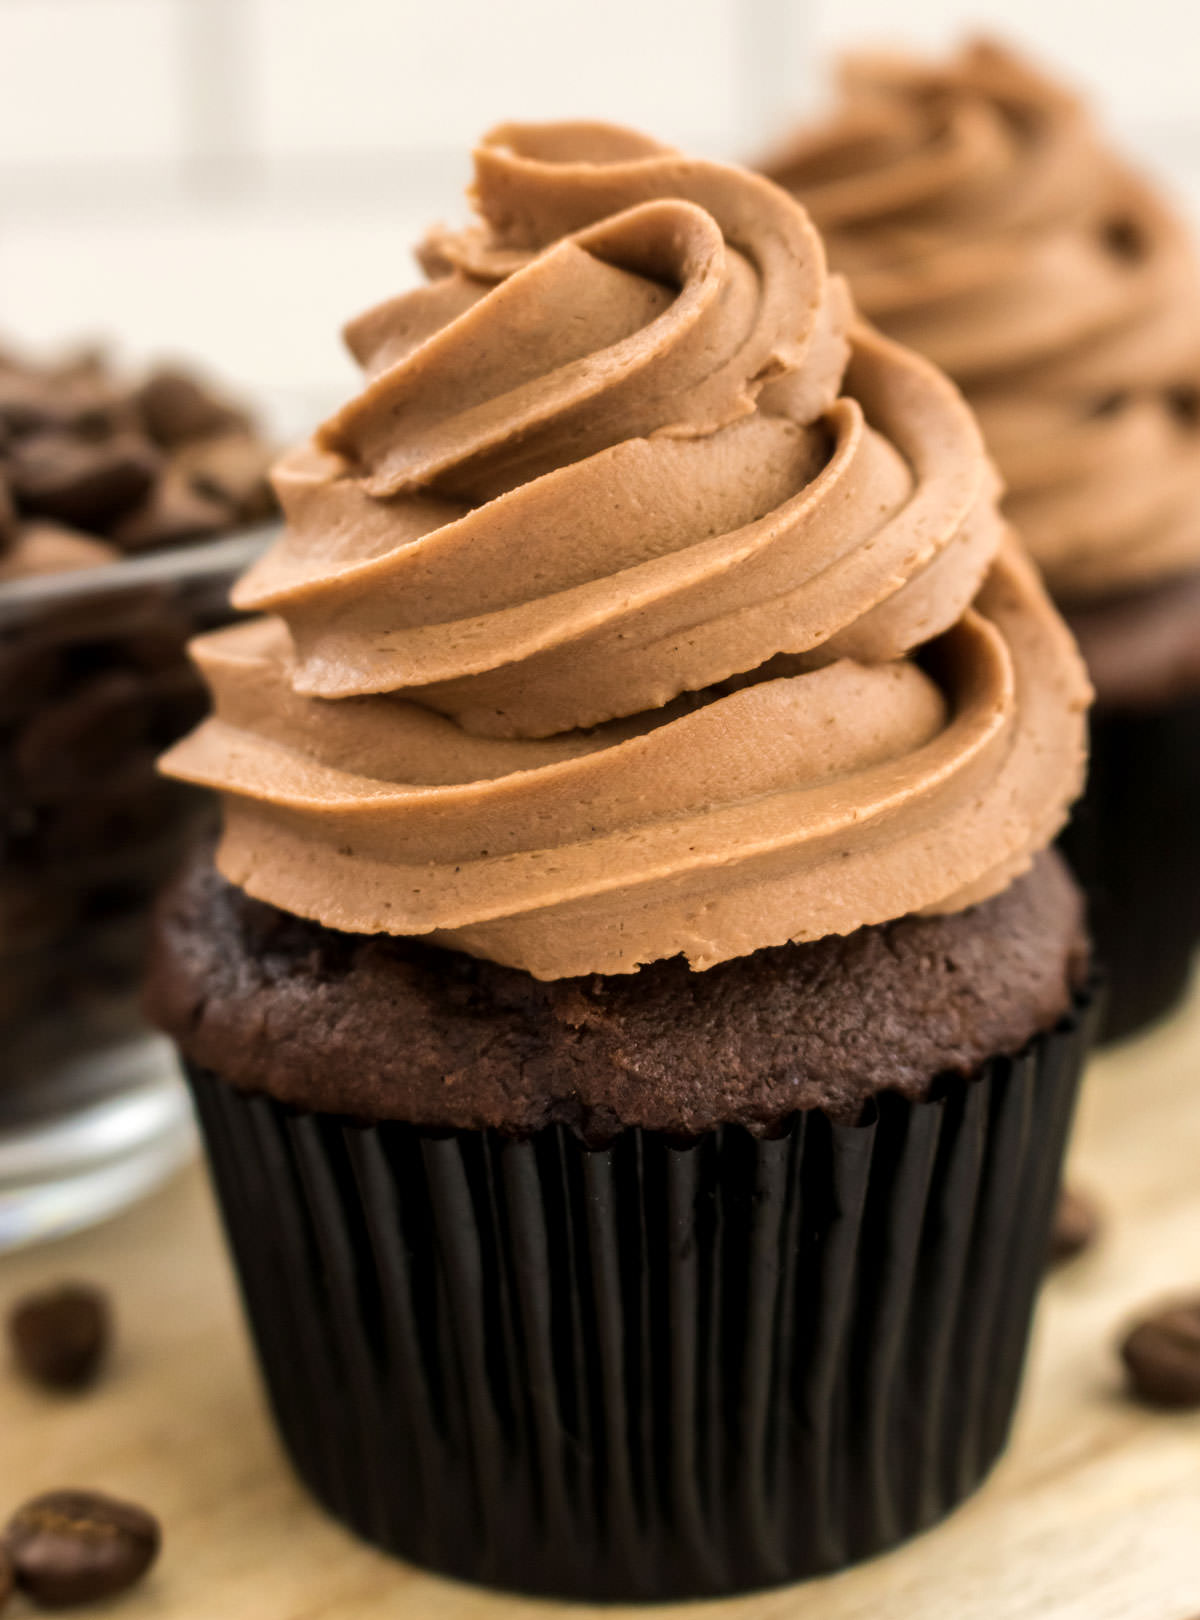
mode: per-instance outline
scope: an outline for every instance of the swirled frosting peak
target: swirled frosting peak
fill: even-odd
[[[287,532],[239,586],[238,603],[266,615],[200,641],[196,653],[214,691],[215,715],[166,758],[169,772],[219,789],[225,801],[221,869],[253,895],[342,930],[420,935],[548,977],[615,971],[681,953],[699,968],[773,944],[847,931],[923,908],[952,909],[1004,886],[1052,836],[1079,784],[1086,685],[1072,643],[996,513],[996,482],[970,411],[935,369],[859,324],[805,213],[770,182],[603,125],[502,126],[477,149],[473,227],[431,235],[420,255],[429,283],[360,316],[346,332],[365,379],[361,391],[277,469]]]
[[[960,383],[974,408],[1008,486],[1006,511],[1041,564],[1052,588],[1066,599],[1111,593],[1200,568],[1200,266],[1180,222],[1148,186],[1106,148],[1086,109],[1076,98],[998,44],[973,43],[941,64],[892,55],[852,56],[843,66],[841,103],[824,124],[802,132],[763,167],[803,202],[824,234],[832,264],[849,275],[858,304],[890,335],[928,355]]]

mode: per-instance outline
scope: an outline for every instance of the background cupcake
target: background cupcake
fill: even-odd
[[[1007,484],[1006,510],[1035,554],[1081,642],[1096,687],[1090,791],[1068,834],[1069,851],[1092,890],[1099,945],[1112,979],[1106,1028],[1111,1036],[1131,1031],[1168,1007],[1180,993],[1200,928],[1200,875],[1195,838],[1200,808],[1200,274],[1182,225],[1148,185],[1110,152],[1076,98],[997,44],[970,45],[943,63],[880,55],[849,58],[842,75],[843,102],[827,122],[803,133],[765,165],[766,171],[802,198],[825,235],[832,263],[849,273],[860,307],[889,333],[929,355],[964,387]]]
[[[474,1579],[575,1596],[651,1598],[738,1590],[838,1566],[933,1522],[977,1482],[1004,1444],[1087,1025],[1086,954],[1074,885],[1047,850],[1081,778],[1086,681],[1071,639],[996,512],[992,474],[970,413],[931,366],[858,325],[802,210],[766,182],[602,125],[503,126],[476,153],[477,225],[426,241],[427,287],[366,313],[346,333],[366,384],[277,474],[288,532],[240,586],[239,602],[270,614],[198,644],[216,713],[167,758],[167,771],[223,795],[219,875],[203,855],[164,903],[151,1005],[188,1057],[230,1237],[275,1410],[298,1470],[332,1511],[390,1549]]]

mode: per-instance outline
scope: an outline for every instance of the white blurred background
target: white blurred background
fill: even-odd
[[[1195,215],[1200,215],[1200,7],[1191,0],[979,0],[681,0],[53,0],[0,0],[0,334],[37,347],[92,333],[114,337],[131,357],[190,353],[272,402],[288,432],[336,400],[350,376],[336,333],[343,318],[414,280],[410,246],[433,218],[463,218],[468,143],[491,123],[506,117],[597,116],[623,120],[712,156],[752,157],[795,116],[817,105],[833,53],[849,43],[887,41],[936,46],[985,28],[1032,49],[1099,99],[1114,134],[1167,181]]]

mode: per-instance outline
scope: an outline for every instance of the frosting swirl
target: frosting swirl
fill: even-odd
[[[624,970],[681,952],[698,968],[791,939],[810,939],[925,909],[955,909],[1001,888],[1051,839],[1080,783],[1086,682],[1072,642],[996,512],[994,476],[962,398],[931,366],[858,323],[803,210],[768,182],[602,125],[503,126],[476,153],[477,227],[432,236],[421,254],[431,282],[351,322],[347,341],[367,374],[364,390],[277,470],[287,531],[238,587],[238,604],[270,615],[200,640],[195,653],[215,695],[215,715],[166,757],[167,771],[223,793],[222,871],[252,894],[341,930],[421,935],[550,978]]]
[[[1182,224],[1147,185],[1107,150],[1081,102],[995,43],[970,44],[942,65],[891,55],[852,57],[843,65],[843,102],[826,123],[799,135],[763,167],[804,202],[824,236],[832,264],[849,275],[859,306],[892,336],[929,356],[963,386],[1007,483],[1006,511],[1036,556],[1056,594],[1076,598],[1114,592],[1200,567],[1200,270]]]

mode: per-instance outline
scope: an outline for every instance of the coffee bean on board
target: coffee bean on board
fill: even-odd
[[[153,1563],[159,1551],[162,1536],[157,1521],[142,1508],[90,1491],[58,1490],[38,1497],[25,1504],[11,1519],[3,1537],[18,1585],[35,1603],[47,1607],[72,1607],[121,1593],[140,1579]]]
[[[1099,1235],[1101,1224],[1098,1208],[1092,1199],[1075,1188],[1066,1187],[1061,1190],[1052,1231],[1049,1260],[1052,1265],[1061,1264],[1080,1255],[1094,1245]]]
[[[47,1387],[64,1390],[80,1389],[94,1381],[106,1355],[111,1335],[111,1313],[107,1298],[101,1290],[86,1284],[68,1284],[27,1296],[16,1304],[9,1317],[9,1336],[17,1363],[30,1378]]]
[[[1200,1298],[1171,1304],[1145,1317],[1126,1335],[1121,1347],[1121,1353],[1134,1391],[1152,1404],[1179,1408],[1200,1407]]]

